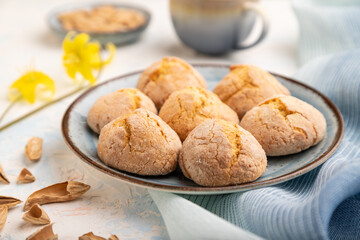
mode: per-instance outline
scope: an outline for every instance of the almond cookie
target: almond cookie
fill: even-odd
[[[280,83],[269,73],[255,66],[249,65],[234,65],[230,67],[230,73],[225,76],[218,84],[215,88],[213,92],[218,95],[220,99],[234,110],[238,115],[240,120],[246,112],[259,103],[266,99],[280,94],[285,95],[290,95],[290,91]]]
[[[164,175],[173,171],[177,167],[178,155],[182,146],[180,140],[176,133],[162,120],[158,116],[147,110],[143,109],[137,109],[132,113],[116,119],[104,126],[100,133],[99,140],[97,147],[99,157],[108,166],[121,170],[142,175]]]
[[[166,57],[159,61],[154,63],[143,72],[139,79],[137,84],[137,88],[139,89],[152,99],[158,109],[162,108],[161,107],[172,92],[186,88],[192,86],[201,87],[206,88],[206,82],[204,78],[190,65],[183,60],[175,57]]]
[[[252,133],[262,146],[268,156],[278,156],[291,154],[299,152],[317,144],[323,139],[326,133],[326,121],[321,112],[309,104],[294,97],[290,96],[278,96],[266,100],[246,113],[240,124],[242,127]]]
[[[170,127],[176,131],[182,141],[184,141],[187,136],[194,128],[207,119],[222,119],[238,123],[239,121],[236,113],[219,99],[215,94],[205,89],[198,87],[190,87],[185,89],[172,93],[161,109],[159,115]]]
[[[260,177],[266,169],[267,163],[267,159],[264,151],[261,146],[253,136],[248,132],[235,123],[217,119],[212,119],[204,122],[195,128],[184,141],[179,160],[179,164],[185,176],[200,185],[207,186],[222,186],[245,183],[253,181]]]
[[[99,98],[93,105],[88,113],[87,122],[90,127],[94,132],[99,133],[102,128],[108,123],[118,117],[125,115],[134,111],[135,109],[142,108],[146,109],[156,114],[157,114],[157,110],[154,104],[150,98],[137,89],[133,88],[125,88],[119,90],[115,92],[110,93]]]

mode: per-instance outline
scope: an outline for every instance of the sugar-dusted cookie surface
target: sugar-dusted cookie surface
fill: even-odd
[[[142,73],[138,80],[137,87],[139,89],[152,99],[158,109],[160,109],[168,97],[175,91],[183,89],[191,86],[200,87],[206,88],[206,82],[199,72],[194,69],[193,67],[183,60],[179,58],[175,57],[166,57],[159,61],[155,62]]]
[[[253,136],[248,132],[235,123],[217,119],[212,119],[204,122],[195,128],[184,141],[179,160],[179,164],[185,176],[200,185],[207,186],[222,186],[238,184],[254,181],[262,175],[266,168],[267,164],[267,159],[264,151],[261,146]]]
[[[213,92],[218,95],[220,99],[235,111],[240,119],[243,117],[246,112],[259,103],[268,98],[279,94],[290,95],[289,91],[269,73],[255,66],[249,65],[234,65],[230,67],[230,72],[218,83]]]
[[[178,160],[178,156],[182,145],[180,140],[176,133],[161,119],[153,113],[144,109],[137,109],[132,113],[116,119],[104,126],[100,133],[99,140],[97,147],[99,157],[105,164],[114,168],[125,171],[142,175],[165,175],[175,170]]]
[[[326,133],[326,121],[321,112],[309,104],[301,100],[291,96],[278,96],[266,100],[246,113],[241,121],[240,125],[245,129],[252,133],[262,146],[268,156],[278,156],[291,154],[299,152],[317,144],[323,139]]]
[[[239,122],[237,115],[232,109],[225,104],[213,93],[205,89],[198,87],[190,87],[185,89],[173,92],[164,104],[159,113],[159,115],[170,127],[176,131],[182,141],[187,137],[191,130],[207,119],[223,119],[228,121]]]
[[[93,105],[89,111],[87,119],[88,124],[93,131],[100,134],[100,130],[108,123],[118,117],[125,115],[134,111],[135,109],[142,108],[146,109],[156,114],[157,114],[157,110],[154,104],[150,98],[137,89],[133,88],[125,88],[119,90],[115,92],[110,93],[99,98]]]

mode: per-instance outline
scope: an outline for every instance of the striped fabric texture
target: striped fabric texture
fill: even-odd
[[[177,195],[154,191],[149,191],[162,214],[171,239],[255,239],[259,238],[274,239],[360,239],[360,48],[360,14],[360,5],[356,5],[356,1],[319,1],[314,2],[297,0],[292,2],[300,24],[299,58],[301,62],[306,62],[297,74],[295,78],[319,90],[330,98],[339,108],[343,115],[345,123],[345,134],[342,144],[335,154],[321,166],[307,174],[290,181],[274,186],[240,193],[212,196],[203,196]],[[338,3],[345,3],[344,7]]]
[[[360,22],[359,18],[360,14],[360,4],[359,0],[293,0],[292,3],[294,11],[298,19],[300,34],[298,50],[298,54],[300,63],[304,64],[317,57],[336,53],[342,51],[360,48],[359,38],[360,40]]]

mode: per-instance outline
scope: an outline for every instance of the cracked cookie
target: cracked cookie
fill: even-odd
[[[253,107],[266,99],[280,94],[285,95],[290,95],[289,91],[269,73],[255,66],[249,65],[234,65],[230,67],[230,71],[218,84],[213,91],[214,93],[218,95],[220,99],[234,110],[238,115],[240,120],[245,114],[248,111]]]
[[[172,92],[186,88],[192,86],[201,87],[206,88],[206,81],[193,67],[183,60],[179,58],[173,57],[166,57],[159,61],[155,62],[142,73],[138,80],[137,87],[139,89],[152,99],[158,109],[162,108],[161,107]]]
[[[326,121],[321,112],[309,104],[301,100],[291,96],[278,96],[266,100],[246,113],[241,121],[240,125],[245,129],[252,133],[262,146],[268,156],[278,156],[296,153],[304,150],[319,143],[324,137],[326,133]]]
[[[254,181],[262,175],[266,168],[267,164],[267,159],[264,151],[261,146],[253,136],[248,132],[235,123],[217,119],[212,119],[204,122],[195,128],[186,139],[183,144],[179,159],[179,164],[182,171],[186,177],[191,179],[199,185],[208,186],[222,186],[238,184]]]
[[[173,171],[177,166],[178,156],[182,145],[180,140],[176,133],[159,117],[150,111],[140,108],[131,113],[116,119],[104,126],[100,133],[99,140],[97,147],[99,157],[106,165],[121,170],[142,175],[164,175]]]
[[[198,87],[191,87],[174,92],[171,94],[164,104],[159,113],[159,115],[179,136],[183,142],[187,136],[194,128],[207,119],[221,119],[238,123],[239,121],[236,113],[219,99],[215,94],[205,89]]]
[[[150,98],[137,89],[133,88],[125,88],[119,90],[115,92],[110,93],[99,98],[93,105],[88,113],[87,122],[90,127],[94,132],[99,133],[102,128],[108,123],[118,117],[125,115],[134,111],[135,109],[142,108],[146,109],[156,114],[157,114],[157,110],[154,104]]]

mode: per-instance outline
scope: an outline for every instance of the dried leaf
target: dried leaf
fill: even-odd
[[[28,210],[36,203],[40,205],[49,203],[70,201],[77,198],[89,190],[90,186],[86,184],[80,182],[72,181],[65,182],[52,185],[37,191],[31,194],[25,202],[24,211]]]
[[[4,226],[6,222],[7,217],[8,207],[6,206],[0,206],[0,232]]]
[[[79,237],[79,240],[105,240],[107,239],[99,236],[94,235],[93,232],[88,232],[90,233],[87,233]]]
[[[58,240],[58,235],[54,233],[52,228],[53,224],[50,224],[44,227],[32,234],[28,237],[27,236],[26,240]]]
[[[26,183],[30,183],[35,181],[35,177],[33,175],[28,169],[24,168],[23,168],[19,175],[17,179],[17,182],[21,184]]]
[[[21,200],[11,197],[4,196],[0,196],[0,230],[2,229],[5,224],[7,216],[8,209],[13,207],[22,202]]]
[[[7,208],[11,208],[21,203],[22,201],[18,199],[12,197],[4,196],[0,196],[0,207],[6,206]]]
[[[10,183],[5,174],[2,167],[1,166],[0,164],[0,182],[6,183],[9,184]]]
[[[38,137],[33,137],[29,139],[26,146],[25,147],[25,152],[28,159],[32,161],[37,161],[41,158],[42,154],[42,139]]]
[[[119,239],[116,235],[112,235],[107,239],[110,240],[119,240]]]
[[[79,237],[79,240],[106,240],[106,238],[101,237],[93,234],[93,232],[88,232],[90,233],[87,233]],[[107,239],[109,240],[119,240],[117,236],[116,235],[112,235]]]
[[[32,224],[41,225],[49,224],[51,222],[48,216],[44,210],[45,209],[41,208],[39,204],[34,204],[29,211],[24,214],[22,218],[24,221],[32,223]]]

